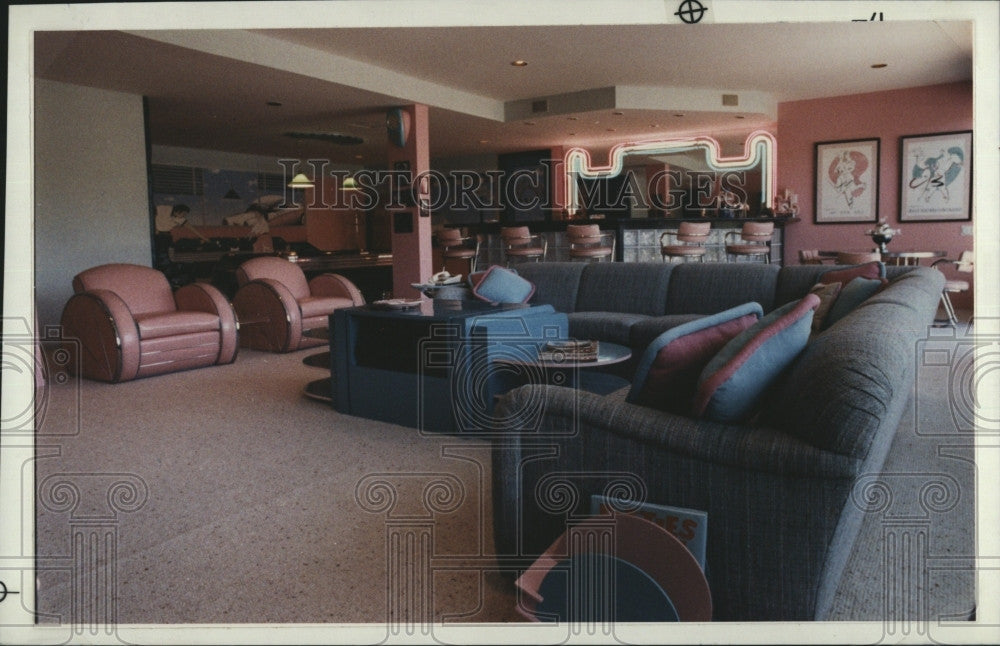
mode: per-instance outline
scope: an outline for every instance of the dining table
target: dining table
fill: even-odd
[[[904,251],[890,251],[881,254],[883,262],[890,265],[901,265],[910,266],[919,265],[922,260],[943,258],[947,256],[947,252],[939,250],[906,250]],[[846,252],[855,253],[861,253],[868,250],[821,250],[817,253],[822,260],[836,260],[838,253]]]

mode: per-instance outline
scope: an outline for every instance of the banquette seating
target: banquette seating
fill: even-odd
[[[98,381],[119,382],[182,370],[234,362],[238,351],[237,321],[231,305],[217,288],[201,283],[192,283],[173,292],[164,273],[151,268],[135,264],[113,263],[90,268],[76,275],[72,282],[74,292],[63,309],[61,321],[64,337],[80,343],[79,363],[69,367],[75,373]]]
[[[294,263],[276,256],[266,256],[253,259],[241,264],[236,273],[238,289],[233,299],[233,305],[240,322],[240,346],[274,352],[287,352],[328,343],[325,339],[307,336],[307,330],[327,327],[329,315],[336,309],[364,304],[364,297],[352,282],[339,274],[324,273],[307,280],[301,268]]]
[[[713,621],[829,619],[837,589],[859,534],[871,488],[877,486],[889,448],[909,403],[918,370],[914,347],[930,326],[945,283],[943,274],[929,267],[885,267],[876,262],[852,267],[750,263],[580,263],[526,264],[518,273],[536,287],[531,304],[550,304],[567,315],[570,337],[628,344],[641,358],[647,377],[611,394],[587,392],[542,382],[517,387],[497,399],[496,417],[509,420],[528,410],[540,411],[493,442],[493,522],[497,554],[529,560],[543,554],[567,528],[589,515],[594,494],[703,511],[708,517],[705,573],[711,589]],[[696,361],[692,381],[670,361],[683,360],[701,347],[711,348],[717,326],[740,320],[749,305],[764,311],[755,326],[732,338],[736,355],[718,351],[703,370]],[[674,400],[676,392],[702,392],[713,383],[718,401],[757,392],[741,412],[698,407],[699,398]],[[758,373],[739,367],[741,360],[765,367],[783,351],[790,363],[761,391]],[[839,294],[821,317],[822,300],[832,284]],[[723,367],[705,377],[712,364]],[[730,373],[733,381],[715,380]]]

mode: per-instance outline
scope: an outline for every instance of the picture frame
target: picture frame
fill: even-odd
[[[972,161],[972,130],[959,131],[902,136],[900,140],[899,164],[900,168],[899,221],[971,221]]]
[[[814,203],[814,220],[816,224],[853,223],[868,223],[878,221],[880,138],[816,142],[815,147]]]

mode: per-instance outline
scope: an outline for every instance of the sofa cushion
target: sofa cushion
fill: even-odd
[[[575,311],[576,302],[581,276],[587,264],[578,262],[546,262],[542,263],[524,263],[519,266],[519,274],[536,285],[536,290],[531,303],[552,305],[556,311],[570,313]]]
[[[633,323],[630,329],[629,344],[631,348],[643,351],[659,336],[670,329],[683,324],[698,320],[707,316],[702,314],[673,314],[653,317],[647,317]]]
[[[675,265],[671,273],[665,313],[672,314],[691,313],[712,314],[736,307],[747,302],[759,302],[766,313],[774,308],[776,278],[780,268],[776,265],[760,263],[683,263]]]
[[[481,300],[496,303],[526,303],[535,292],[535,285],[511,270],[495,265],[488,269],[473,289],[472,294]]]
[[[698,378],[707,363],[734,337],[756,323],[763,313],[761,306],[756,303],[749,303],[714,315],[708,316],[671,328],[657,337],[645,350],[639,362],[627,401],[685,415],[690,413],[693,398],[697,388]]]
[[[885,286],[888,282],[885,278],[877,279],[870,279],[862,277],[858,277],[851,280],[841,288],[839,294],[827,313],[822,323],[822,329],[826,329],[848,314],[863,302],[872,296]]]
[[[886,275],[886,268],[883,262],[875,261],[841,269],[831,270],[824,273],[820,276],[819,282],[824,283],[840,282],[843,285],[858,277],[862,277],[872,279],[884,278]]]
[[[820,303],[815,310],[811,329],[815,332],[821,331],[827,314],[836,301],[838,295],[842,287],[840,282],[833,282],[828,284],[818,283],[809,291],[819,297]]]
[[[569,315],[570,336],[577,339],[588,339],[601,340],[624,345],[629,345],[631,325],[648,318],[644,315],[638,314],[626,314],[614,312],[575,312]]]
[[[758,400],[768,387],[795,358],[808,343],[814,310],[819,304],[819,297],[809,293],[801,300],[787,304],[769,314],[727,343],[719,353],[710,360],[700,376],[693,406],[693,415],[719,422],[740,422],[750,417]]]
[[[138,327],[139,336],[142,340],[204,332],[219,332],[221,328],[220,319],[218,315],[200,311],[177,311],[171,312],[138,314],[134,317]]]
[[[632,262],[634,263],[592,263],[585,266],[581,278],[576,302],[575,311],[605,311],[652,315],[661,315],[665,313],[665,305],[670,276],[673,265],[661,263],[654,263]]]

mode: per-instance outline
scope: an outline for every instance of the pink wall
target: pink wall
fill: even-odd
[[[785,264],[796,264],[799,249],[864,249],[874,246],[863,233],[871,224],[814,224],[813,204],[815,143],[823,141],[880,138],[879,217],[903,232],[890,243],[891,250],[942,250],[955,259],[962,250],[972,249],[973,237],[961,235],[962,227],[972,222],[899,222],[899,148],[901,136],[972,129],[972,85],[970,81],[900,90],[782,103],[778,107],[778,149],[777,172],[779,194],[786,188],[799,195],[800,222],[786,227],[784,258]],[[971,291],[967,294],[953,295],[952,300],[958,308],[971,308]],[[971,274],[955,274],[945,269],[946,275],[971,282]]]

